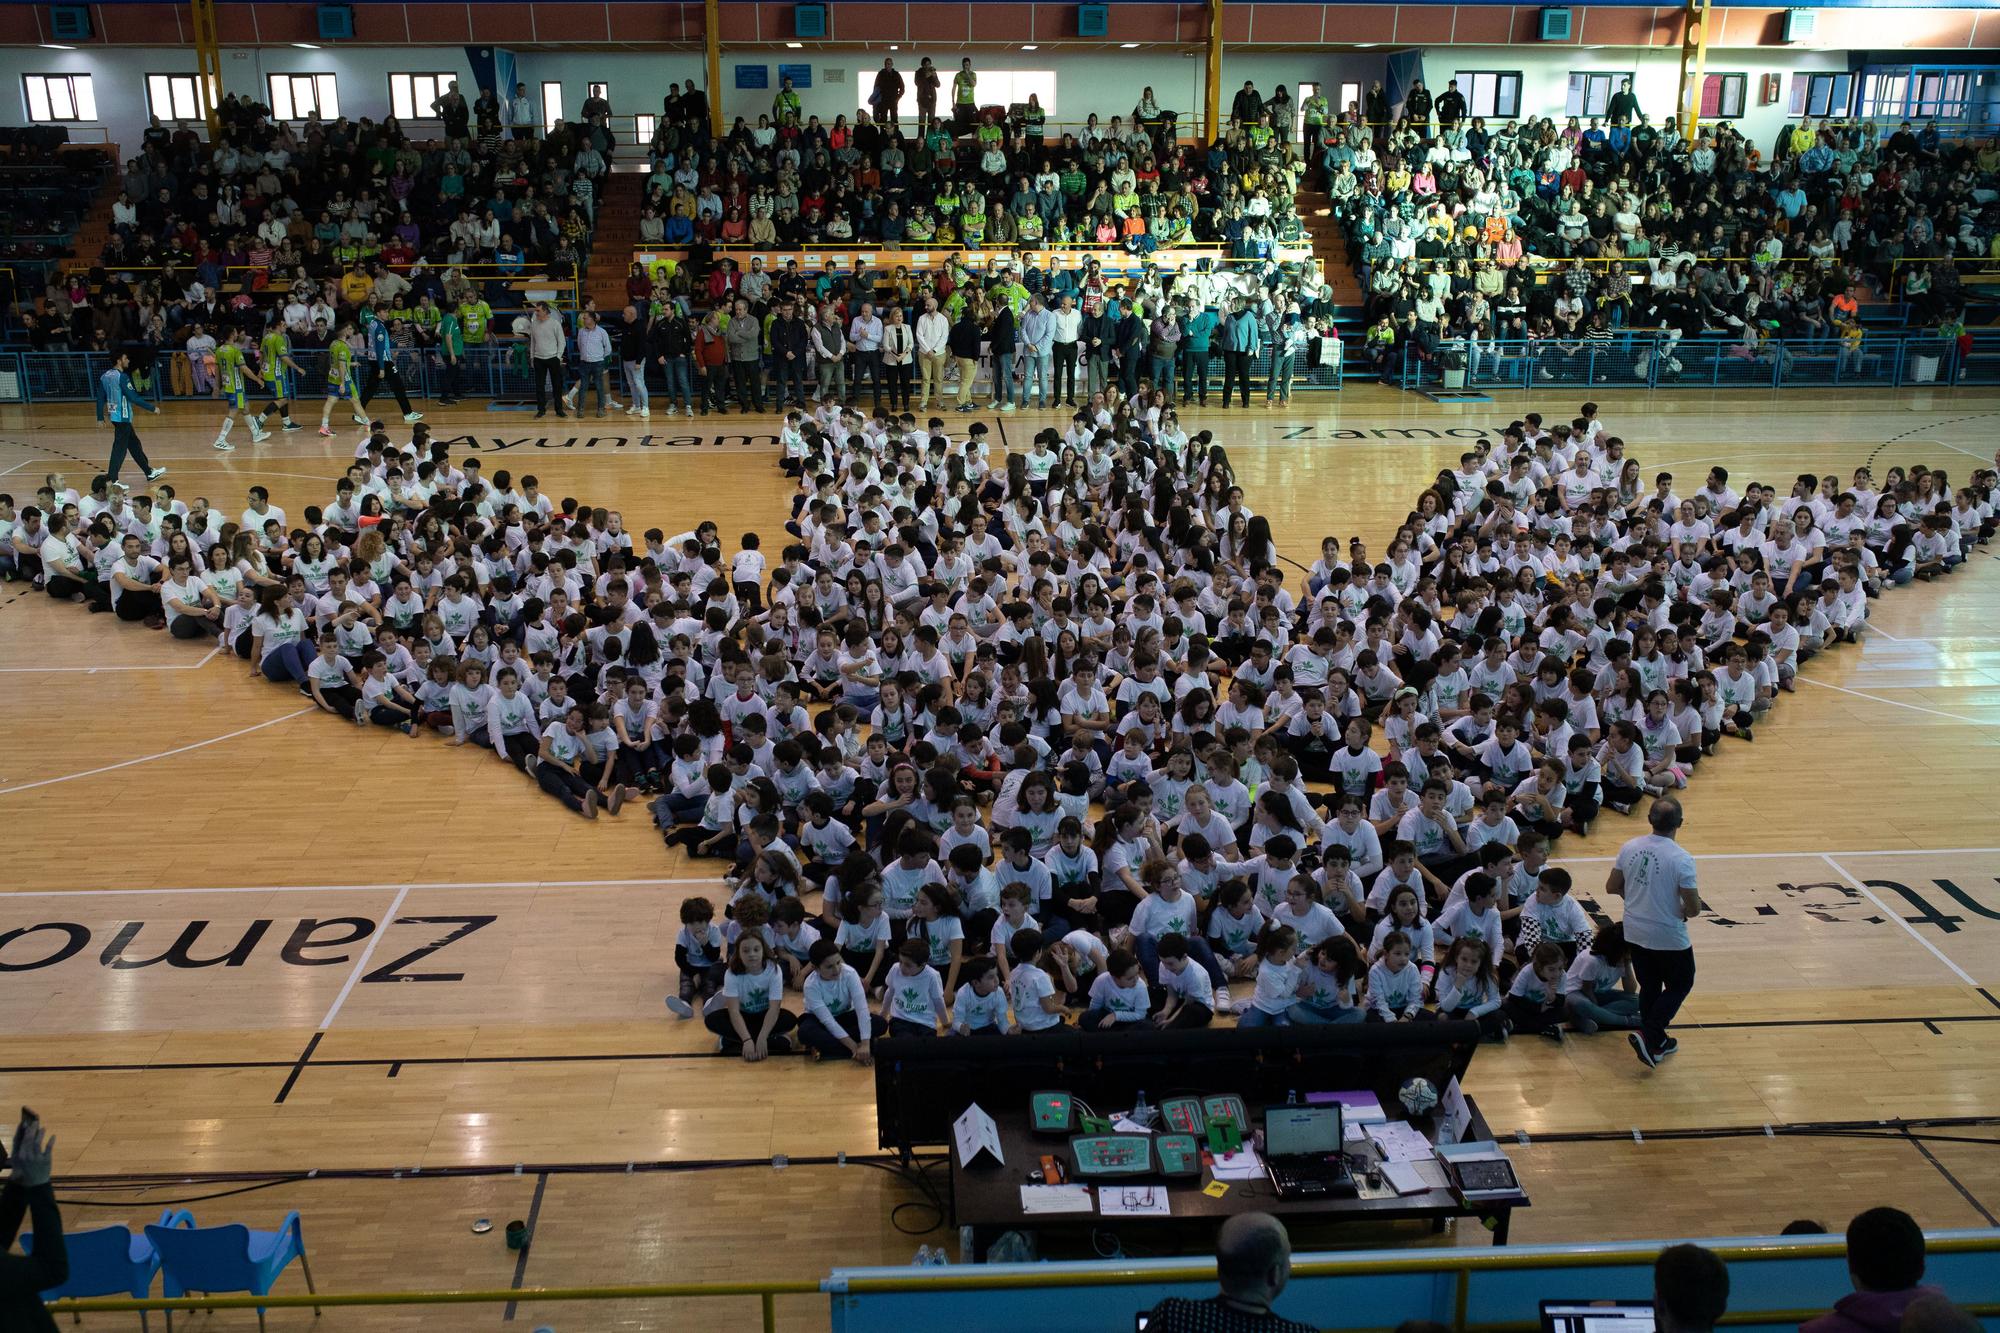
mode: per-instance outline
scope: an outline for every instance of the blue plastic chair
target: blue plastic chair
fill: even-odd
[[[115,1225],[65,1235],[70,1274],[62,1285],[42,1291],[43,1300],[123,1295],[144,1299],[151,1291],[152,1282],[161,1265],[154,1244],[144,1233],[135,1236],[127,1226]],[[165,1210],[156,1224],[162,1229],[195,1227],[194,1217],[185,1210]],[[33,1236],[24,1234],[19,1240],[24,1253],[33,1253]],[[143,1331],[149,1329],[146,1312],[139,1311]]]
[[[257,1231],[240,1224],[182,1230],[149,1225],[145,1232],[158,1252],[163,1270],[163,1295],[172,1299],[191,1293],[205,1294],[243,1292],[259,1296],[268,1295],[277,1279],[293,1258],[300,1260],[310,1294],[317,1295],[303,1241],[299,1212],[288,1212],[277,1231]],[[265,1309],[258,1307],[259,1329],[265,1329]],[[167,1328],[172,1333],[172,1314],[169,1310]]]

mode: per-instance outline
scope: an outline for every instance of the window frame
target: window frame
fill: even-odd
[[[339,101],[336,74],[326,71],[278,71],[267,74],[266,85],[273,119],[287,121],[305,121],[315,115],[324,122],[339,119]],[[309,113],[300,113],[297,85],[298,80],[304,80],[311,84],[312,105]],[[289,114],[280,114],[278,90],[280,80],[285,80],[285,101]]]
[[[1636,80],[1633,70],[1612,70],[1594,69],[1570,71],[1566,81],[1565,115],[1583,119],[1594,117],[1607,118],[1609,100],[1616,94],[1618,82],[1622,79]],[[1596,80],[1604,80],[1603,102],[1592,110],[1590,90]],[[1579,79],[1584,81],[1580,109],[1569,109],[1569,96]]]
[[[92,73],[86,72],[30,73],[21,74],[23,96],[24,118],[29,124],[82,124],[97,123],[99,118]],[[56,114],[56,102],[49,91],[57,85],[63,86],[72,115]],[[32,83],[40,80],[41,101],[47,112],[39,116],[34,113],[35,99],[30,90]]]
[[[1743,119],[1747,113],[1749,90],[1747,73],[1731,72],[1706,72],[1700,96],[1699,119],[1703,121],[1722,121]],[[1711,113],[1706,104],[1706,93],[1709,80],[1718,80],[1717,109]],[[1736,89],[1736,110],[1732,113],[1723,109],[1727,104],[1727,91],[1733,79]]]
[[[634,142],[641,147],[649,145],[658,128],[658,113],[639,113],[634,116]]]
[[[563,119],[563,83],[559,80],[544,80],[539,83],[541,107],[542,133],[552,133],[556,122]]]
[[[155,72],[144,75],[149,114],[165,122],[186,123],[203,120],[200,81],[200,74]],[[180,115],[178,108],[177,94],[183,82],[190,101],[190,109],[188,115]],[[167,103],[164,110],[156,96],[155,80],[166,80]]]
[[[462,76],[456,71],[392,71],[387,74],[390,102],[390,114],[399,120],[436,119],[431,105],[452,85],[462,82]],[[419,104],[416,80],[427,79],[432,81],[433,91],[430,100]],[[403,91],[410,107],[408,113],[397,108],[398,80],[405,81]]]
[[[1523,70],[1480,69],[1466,70],[1454,70],[1453,77],[1460,83],[1460,93],[1466,97],[1468,119],[1476,117],[1506,121],[1520,119],[1523,82]],[[1493,110],[1480,110],[1476,92],[1479,78],[1490,78],[1494,80]],[[1512,80],[1512,98],[1511,109],[1501,110],[1501,91],[1507,80]],[[1470,92],[1466,82],[1469,77],[1475,81]]]

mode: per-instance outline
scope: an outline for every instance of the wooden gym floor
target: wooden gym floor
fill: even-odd
[[[587,825],[497,764],[312,714],[229,659],[32,594],[0,584],[0,1106],[33,1105],[57,1131],[61,1176],[397,1170],[401,1176],[302,1181],[193,1205],[198,1218],[268,1225],[301,1208],[323,1291],[818,1276],[833,1264],[905,1263],[918,1243],[889,1214],[917,1192],[881,1170],[810,1160],[875,1153],[869,1077],[854,1069],[714,1060],[705,1031],[665,1015],[679,901],[719,888],[708,868],[663,851],[642,809]],[[1992,1114],[2000,1102],[2000,750],[2000,571],[1984,551],[1945,583],[1892,592],[1875,604],[1875,636],[1813,665],[1753,745],[1728,744],[1684,796],[1709,912],[1694,929],[1701,973],[1675,1062],[1647,1073],[1617,1036],[1482,1050],[1468,1083],[1532,1183],[1519,1242],[1768,1232],[1801,1215],[1837,1226],[1863,1205],[1897,1203],[1934,1228],[1993,1224],[2000,1168],[1975,1146],[1910,1138],[1764,1137],[1761,1126]],[[1310,562],[1322,535],[1362,535],[1378,555],[1417,491],[1473,437],[1531,409],[1562,420],[1583,394],[1558,388],[1451,408],[1375,388],[1300,398],[1287,409],[1188,412],[1188,427],[1214,429],[1287,555]],[[1651,475],[1671,468],[1686,494],[1712,464],[1788,490],[1793,474],[1925,462],[1962,478],[1991,458],[2000,393],[1925,390],[1858,394],[1601,393],[1602,417]],[[622,510],[628,527],[778,533],[790,490],[772,462],[771,422],[728,418],[564,423],[462,408],[433,416],[438,435],[474,440],[487,466],[537,474],[545,491]],[[233,514],[256,482],[292,514],[326,499],[353,440],[302,433],[214,454],[214,410],[177,404],[139,429],[179,493]],[[0,487],[26,503],[49,470],[82,487],[107,457],[108,431],[79,406],[0,410]],[[69,1186],[71,1226],[152,1219],[162,1203],[233,1185]],[[491,1327],[503,1314],[467,1306],[448,1313],[329,1311],[316,1328]],[[1607,860],[1638,825],[1612,817],[1562,857],[1598,905]],[[555,1312],[523,1306],[515,1322],[663,1329],[677,1320],[665,1307]],[[469,1224],[534,1215],[537,1241],[524,1262]],[[1749,1128],[1750,1138],[1658,1139],[1660,1131]],[[1004,420],[1016,448],[1046,419],[1026,412]],[[821,1326],[823,1303],[794,1301],[787,1323]],[[633,1160],[700,1168],[625,1176]],[[1350,1240],[1431,1243],[1408,1232]],[[1442,1242],[1485,1243],[1469,1224]]]

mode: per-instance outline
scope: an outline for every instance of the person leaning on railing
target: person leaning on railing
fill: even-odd
[[[68,1281],[69,1267],[61,1218],[51,1183],[54,1137],[45,1137],[39,1120],[26,1110],[15,1132],[9,1161],[12,1171],[7,1183],[0,1187],[0,1329],[54,1333],[58,1326],[42,1301],[41,1293]],[[19,1256],[8,1253],[25,1214],[32,1220],[33,1253]]]

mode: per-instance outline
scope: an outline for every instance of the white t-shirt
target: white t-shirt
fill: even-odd
[[[1057,1026],[1062,1022],[1060,1012],[1044,1012],[1041,1003],[1042,999],[1057,994],[1053,981],[1045,971],[1029,962],[1016,965],[1011,974],[1007,990],[1017,1025],[1026,1032],[1043,1031]]]
[[[1625,890],[1624,927],[1629,944],[1660,951],[1688,950],[1691,945],[1686,921],[1680,916],[1679,891],[1696,888],[1696,867],[1693,857],[1673,839],[1650,834],[1629,840],[1619,851],[1615,866],[1623,875]]]

